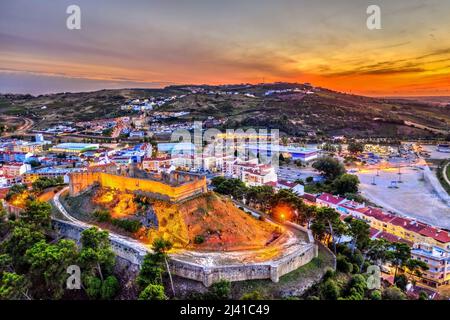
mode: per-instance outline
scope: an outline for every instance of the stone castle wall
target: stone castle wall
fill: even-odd
[[[316,243],[308,241],[303,248],[276,260],[271,260],[261,263],[253,263],[249,262],[241,265],[216,265],[211,267],[197,264],[175,258],[171,256],[169,260],[169,266],[172,273],[181,277],[201,282],[207,287],[220,280],[239,281],[259,279],[270,279],[275,282],[278,282],[280,277],[306,264],[318,255],[318,248]],[[139,243],[131,240],[125,241],[119,237],[110,234],[110,240],[112,248],[117,256],[135,265],[140,266],[148,250],[146,247]],[[52,224],[54,231],[63,236],[79,242],[83,230],[89,227],[88,225],[79,225],[71,222],[53,219]]]
[[[206,177],[196,177],[190,181],[185,182],[175,186],[161,181],[155,181],[147,179],[141,179],[103,172],[81,172],[70,174],[70,196],[76,196],[93,185],[98,184],[103,187],[107,187],[124,191],[146,193],[158,199],[173,202],[177,202],[182,201],[194,196],[207,192]]]

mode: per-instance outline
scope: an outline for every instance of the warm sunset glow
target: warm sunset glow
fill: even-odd
[[[104,3],[80,0],[78,4],[83,12],[82,29],[68,32],[64,24],[65,3],[50,1],[10,1],[1,5],[0,16],[0,42],[0,89],[20,92],[79,91],[104,88],[143,87],[161,87],[170,84],[210,84],[271,82],[275,81],[306,82],[340,91],[369,95],[450,95],[450,38],[448,38],[450,2],[435,0],[425,2],[412,0],[384,1],[381,6],[383,28],[372,32],[365,25],[367,7],[372,1],[308,1],[304,0],[294,1],[162,1],[158,0]]]

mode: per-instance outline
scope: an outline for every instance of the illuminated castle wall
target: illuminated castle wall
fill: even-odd
[[[70,173],[70,195],[75,196],[97,183],[102,187],[117,189],[122,191],[137,192],[142,193],[154,198],[171,202],[178,202],[207,192],[206,178],[202,176],[176,171],[161,177],[157,180],[146,177],[137,177],[130,173],[125,174],[116,172],[112,173],[111,170],[92,170],[94,171]]]

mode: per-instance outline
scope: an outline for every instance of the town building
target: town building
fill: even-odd
[[[412,243],[425,243],[442,248],[446,250],[450,250],[450,236],[448,231],[442,230],[416,220],[403,217],[384,212],[378,208],[368,207],[363,204],[340,197],[332,195],[328,193],[322,193],[316,200],[317,205],[332,207],[342,214],[350,214],[354,217],[365,221],[374,229],[388,233]]]
[[[83,143],[61,143],[51,148],[50,151],[60,153],[73,153],[78,154],[86,151],[99,149],[99,144]]]
[[[442,285],[446,285],[450,283],[450,251],[428,244],[421,243],[419,244],[415,244],[411,252],[411,258],[419,260],[425,262],[428,266],[429,269],[423,272],[419,282],[432,287],[437,287]]]
[[[1,170],[3,175],[7,176],[16,177],[23,175],[23,174],[31,169],[31,166],[28,164],[20,162],[11,162],[3,165],[0,169]]]
[[[145,158],[142,162],[142,169],[146,171],[161,172],[162,168],[162,166],[171,165],[171,158],[167,156],[163,157],[155,157]]]

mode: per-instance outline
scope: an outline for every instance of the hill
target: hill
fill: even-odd
[[[108,229],[134,237],[145,243],[151,243],[156,238],[161,236],[172,241],[176,247],[186,247],[198,250],[217,250],[224,251],[262,248],[278,238],[280,234],[279,228],[270,223],[258,220],[236,207],[231,201],[211,192],[179,204],[172,204],[162,201],[151,199],[145,199],[146,204],[148,200],[150,205],[144,206],[142,200],[136,200],[133,193],[123,192],[116,190],[97,187],[76,197],[65,197],[63,201],[72,214],[79,219],[98,225],[103,228]],[[99,222],[93,213],[97,210],[107,210],[113,218],[146,221],[153,211],[157,218],[157,227],[143,227],[134,234],[126,233],[107,222]]]
[[[330,135],[344,135],[358,137],[429,137],[446,134],[450,123],[450,113],[449,100],[444,97],[435,103],[436,99],[392,98],[376,98],[347,94],[303,84],[289,83],[274,83],[270,84],[211,86],[171,86],[161,89],[130,89],[106,90],[84,93],[63,93],[37,96],[0,94],[0,113],[8,115],[19,115],[35,120],[39,127],[65,121],[79,121],[100,118],[107,118],[133,114],[133,111],[121,111],[119,106],[131,99],[158,97],[177,97],[157,108],[156,111],[189,111],[189,115],[181,119],[185,121],[203,120],[210,116],[226,120],[223,126],[227,128],[250,127],[279,128],[283,132],[293,135],[304,136],[312,133]]]

